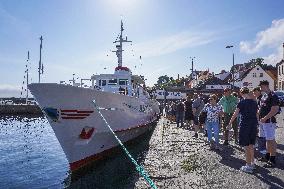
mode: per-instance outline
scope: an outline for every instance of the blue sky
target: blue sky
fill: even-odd
[[[209,0],[179,0],[175,1],[167,0],[62,0],[49,0],[45,1],[35,0],[0,0],[0,97],[7,96],[19,96],[24,75],[27,53],[28,49],[30,53],[30,62],[32,83],[38,81],[37,69],[39,57],[39,38],[41,34],[44,38],[43,43],[42,60],[45,68],[45,72],[42,78],[43,82],[58,82],[62,80],[68,81],[74,72],[78,78],[89,78],[92,74],[101,73],[112,73],[117,63],[115,55],[109,51],[114,49],[113,42],[118,34],[120,27],[120,18],[124,21],[125,34],[134,42],[125,46],[124,66],[131,68],[134,74],[145,75],[148,85],[153,85],[161,74],[176,77],[190,75],[190,57],[195,56],[195,69],[200,70],[208,69],[216,73],[223,69],[228,70],[232,63],[232,52],[236,53],[236,63],[242,63],[256,57],[263,57],[267,63],[276,64],[283,56],[282,44],[284,40],[284,0],[240,0],[236,1],[222,0],[213,1]],[[226,49],[225,45],[234,45],[234,49]],[[139,56],[143,57],[141,62]]]

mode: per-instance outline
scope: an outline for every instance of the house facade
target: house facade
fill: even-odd
[[[235,86],[239,87],[239,88],[243,87],[247,87],[250,89],[252,89],[258,86],[260,82],[261,81],[266,80],[270,83],[269,84],[270,89],[275,90],[275,88],[277,80],[276,76],[270,71],[266,71],[259,65],[247,70],[244,74],[243,73],[239,79],[238,77],[236,81],[235,82]]]
[[[201,84],[212,75],[209,71],[200,71],[198,75],[191,81],[191,88],[195,88],[196,86]]]
[[[281,61],[276,65],[277,67],[277,73],[278,71],[277,75],[278,79],[277,84],[277,89],[280,90],[284,91],[284,42],[282,46],[283,48],[283,57]]]
[[[277,89],[280,90],[284,91],[284,59],[277,64],[278,76]]]

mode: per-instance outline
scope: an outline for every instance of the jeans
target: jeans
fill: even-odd
[[[214,135],[215,143],[218,144],[219,144],[219,124],[218,120],[217,122],[210,122],[206,121],[206,125],[208,137],[208,141],[211,142],[212,140],[212,129],[214,133]]]
[[[176,117],[177,127],[179,127],[179,123],[181,123],[181,127],[185,126],[184,125],[184,112],[177,112]]]

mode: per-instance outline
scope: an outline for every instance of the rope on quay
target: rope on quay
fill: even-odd
[[[137,171],[138,171],[141,176],[143,176],[143,177],[151,187],[151,188],[156,189],[157,189],[157,187],[153,181],[150,177],[149,175],[143,167],[144,166],[139,165],[135,159],[132,156],[115,133],[101,112],[100,109],[106,109],[104,108],[98,107],[95,100],[93,100],[95,107],[99,114],[102,118],[106,125],[114,136],[124,151],[130,159],[135,166]],[[116,110],[116,108],[110,108],[112,109],[107,109],[110,110]]]

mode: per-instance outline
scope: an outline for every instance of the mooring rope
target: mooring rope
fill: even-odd
[[[115,133],[101,112],[100,109],[104,109],[105,108],[98,107],[95,100],[93,100],[95,107],[99,114],[100,115],[107,126],[118,142],[124,151],[130,159],[135,166],[137,171],[138,171],[141,176],[143,176],[143,177],[153,189],[157,189],[156,185],[155,184],[151,178],[150,179],[149,175],[143,167],[144,166],[139,165],[135,159],[132,156]],[[116,110],[115,108],[113,109],[107,109],[110,110]]]

